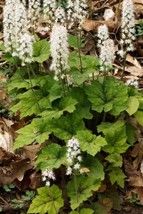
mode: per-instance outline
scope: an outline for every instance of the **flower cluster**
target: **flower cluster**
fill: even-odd
[[[63,71],[68,69],[69,68],[68,63],[69,50],[68,49],[68,42],[67,31],[66,27],[63,26],[57,23],[55,23],[52,30],[50,41],[50,46],[52,59],[51,70],[55,71],[55,79],[58,80],[60,76],[61,76]]]
[[[23,66],[28,63],[31,63],[33,60],[33,46],[32,44],[34,40],[34,36],[33,38],[30,34],[26,33],[22,35],[21,36],[19,40],[19,47],[17,49],[17,53],[20,55],[18,55],[22,62],[22,66]]]
[[[29,3],[28,8],[28,12],[27,17],[28,15],[28,22],[29,20],[28,25],[29,29],[36,30],[36,29],[38,25],[38,20],[40,16],[41,6],[40,8],[41,4],[41,1],[39,0],[30,0]]]
[[[46,181],[46,186],[50,186],[50,180],[51,180],[55,181],[56,179],[54,172],[48,169],[48,168],[43,172],[42,173],[42,180],[45,181]]]
[[[29,63],[32,61],[33,50],[32,47],[32,39],[28,32],[28,25],[26,13],[26,8],[25,8],[23,3],[20,2],[20,0],[11,0],[7,1],[6,0],[6,4],[4,8],[3,30],[4,36],[4,43],[7,52],[11,52],[12,54],[12,56],[17,56],[22,60],[22,64]]]
[[[59,23],[61,25],[65,26],[66,24],[66,16],[64,8],[60,7],[58,7],[55,12],[55,23]]]
[[[126,81],[126,85],[130,85],[136,87],[134,88],[139,88],[139,84],[137,80],[133,79],[130,79]]]
[[[55,14],[54,16],[56,10],[57,4],[56,5],[56,0],[43,0],[43,12],[44,16],[50,25],[54,20],[55,18]]]
[[[86,0],[68,0],[67,5],[68,5],[67,8],[67,17],[68,21],[70,24],[69,29],[74,23],[75,22],[80,25],[78,26],[80,27],[82,25],[87,15],[87,4]]]
[[[108,30],[107,25],[104,24],[104,25],[99,26],[98,29],[98,35],[97,33],[98,41],[98,47],[101,48],[103,46],[105,41],[109,39],[109,34]]]
[[[3,14],[4,14],[3,17],[3,29],[4,41],[4,45],[6,49],[6,52],[11,52],[13,49],[13,42],[14,36],[13,31],[13,27],[14,11],[14,1],[11,0],[11,1],[6,0],[6,5],[5,3]]]
[[[113,39],[112,41],[109,37],[109,34],[108,29],[106,25],[101,25],[100,27],[99,25],[98,32],[98,46],[100,49],[100,57],[99,55],[100,61],[100,70],[103,71],[108,71],[112,66],[112,64],[114,56],[115,51],[114,46]]]
[[[124,48],[124,51],[133,51],[134,49],[133,40],[135,40],[135,35],[134,37],[135,31],[135,20],[133,4],[132,0],[123,0],[122,13],[122,20],[121,27],[122,35],[121,33],[122,40],[121,38],[121,43]]]
[[[100,70],[103,71],[107,71],[112,67],[113,57],[114,59],[114,54],[115,50],[114,49],[114,45],[113,40],[109,39],[107,39],[102,46],[100,52],[100,57],[99,55],[100,61]]]
[[[78,139],[77,139],[74,137],[73,137],[68,141],[67,148],[67,161],[70,166],[67,167],[67,171],[66,173],[67,175],[71,175],[73,170],[80,170],[80,162],[82,161],[81,152]]]

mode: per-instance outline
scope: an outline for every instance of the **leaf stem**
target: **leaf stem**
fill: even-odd
[[[77,180],[77,176],[75,172],[73,176],[74,176],[74,184],[76,196],[77,201],[78,203],[78,191]],[[79,207],[77,207],[77,212],[79,212]]]
[[[81,30],[80,30],[78,31],[77,32],[77,41],[78,49],[78,53],[80,64],[80,72],[83,73],[83,68],[81,54]]]
[[[123,68],[121,78],[122,81],[124,76],[126,64],[127,52],[126,52],[123,59]]]
[[[28,67],[27,68],[27,72],[29,77],[31,88],[32,91],[35,98],[35,100],[40,111],[41,113],[42,111],[42,110],[39,104],[36,96],[34,92],[32,82],[30,73]]]

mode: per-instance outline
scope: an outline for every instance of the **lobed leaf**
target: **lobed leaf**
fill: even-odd
[[[62,196],[62,191],[55,185],[50,186],[52,187],[42,187],[38,189],[37,188],[38,194],[38,195],[32,202],[32,203],[29,208],[27,213],[32,213],[47,214],[45,213],[52,214],[57,214],[59,211],[62,206],[63,208],[64,202]]]
[[[120,113],[128,108],[127,102],[128,98],[128,91],[126,86],[120,82],[116,80],[112,77],[106,77],[103,81],[95,80],[93,81],[91,85],[86,86],[85,91],[87,95],[89,100],[92,104],[92,109],[100,113],[103,111],[106,112],[108,112],[113,115],[119,115]]]
[[[106,138],[104,138],[100,136],[93,135],[90,131],[86,130],[82,130],[78,131],[76,136],[80,143],[80,147],[82,151],[86,151],[89,154],[93,156],[94,156],[99,152],[101,151],[102,147],[103,147],[108,144],[107,143],[105,139]]]

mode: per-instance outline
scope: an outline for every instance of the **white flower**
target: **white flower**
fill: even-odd
[[[67,3],[67,14],[68,26],[69,30],[75,22],[80,25],[78,26],[80,27],[82,25],[87,16],[87,1],[85,0],[68,0]]]
[[[68,65],[68,55],[69,57],[68,42],[67,31],[66,27],[63,26],[57,23],[55,23],[52,30],[50,41],[50,46],[52,59],[51,70],[55,71],[55,75],[56,79],[59,79],[59,75],[62,75],[62,73],[64,70],[68,70],[69,66]]]
[[[50,186],[50,181],[46,181],[46,186],[50,187],[48,186]]]
[[[46,170],[42,172],[42,180],[45,181],[46,181],[46,186],[50,186],[50,179],[54,180],[52,181],[56,180],[56,178],[54,172],[50,170],[47,168]]]
[[[41,4],[41,1],[39,0],[29,0],[28,9],[28,14],[27,12],[28,20],[29,20],[28,27],[34,29],[32,30],[36,30],[38,25],[38,20],[40,17],[41,6],[40,8]]]
[[[4,8],[4,17],[3,21],[4,37],[4,44],[6,48],[6,51],[10,51],[12,54],[12,56],[16,56],[20,58],[22,62],[22,65],[24,65],[32,62],[33,50],[32,44],[33,40],[29,33],[28,32],[28,23],[26,13],[26,9],[23,3],[22,3],[18,0],[13,1],[8,0],[10,1],[6,1],[6,4]]]
[[[70,166],[67,167],[67,173],[66,173],[67,175],[72,174],[72,170],[74,169],[75,170],[79,170],[80,168],[80,162],[82,161],[81,152],[78,139],[74,137],[73,137],[68,141],[67,146],[67,152],[66,157],[67,155],[67,161]]]
[[[22,61],[23,64],[31,63],[33,60],[33,46],[34,36],[33,38],[30,34],[26,33],[22,35],[21,36],[19,40],[19,47],[17,48],[17,52],[19,57]]]
[[[105,25],[100,25],[98,28],[98,35],[97,33],[98,41],[98,46],[100,49],[103,45],[105,41],[109,39],[109,34],[108,30],[107,25],[103,24]]]
[[[115,52],[113,40],[109,39],[105,41],[104,42],[101,48],[100,53],[100,57],[99,55],[100,61],[100,67],[101,71],[108,71],[112,66],[113,61],[114,57],[114,54]]]
[[[61,25],[66,26],[66,16],[64,8],[60,7],[58,7],[55,12],[55,22],[60,24]]]
[[[78,163],[76,163],[73,168],[76,169],[74,170],[80,169],[80,164]]]
[[[107,21],[113,18],[115,14],[112,9],[107,9],[104,11],[104,15],[103,16],[106,21]]]
[[[47,19],[48,23],[52,23],[54,21],[55,17],[55,13],[57,5],[56,0],[43,0],[43,13],[45,18]]]
[[[134,33],[135,35],[135,22],[134,9],[132,0],[123,0],[122,10],[122,14],[121,29],[122,35],[121,33],[122,40],[123,42],[121,43],[125,46],[123,48],[127,51],[132,51],[134,50],[133,41],[134,39],[135,41]]]
[[[136,87],[134,88],[139,88],[139,84],[137,80],[133,79],[130,79],[126,81],[126,85],[130,85]]]
[[[71,167],[67,167],[66,174],[67,175],[71,175],[72,173],[72,168]]]

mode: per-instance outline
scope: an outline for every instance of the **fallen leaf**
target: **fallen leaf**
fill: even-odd
[[[141,69],[135,66],[127,66],[125,67],[125,71],[126,71],[135,76],[137,76],[142,77],[143,75],[143,69]]]
[[[136,58],[132,57],[129,53],[126,58],[126,61],[129,62],[135,66],[140,69],[142,69],[142,67]]]

